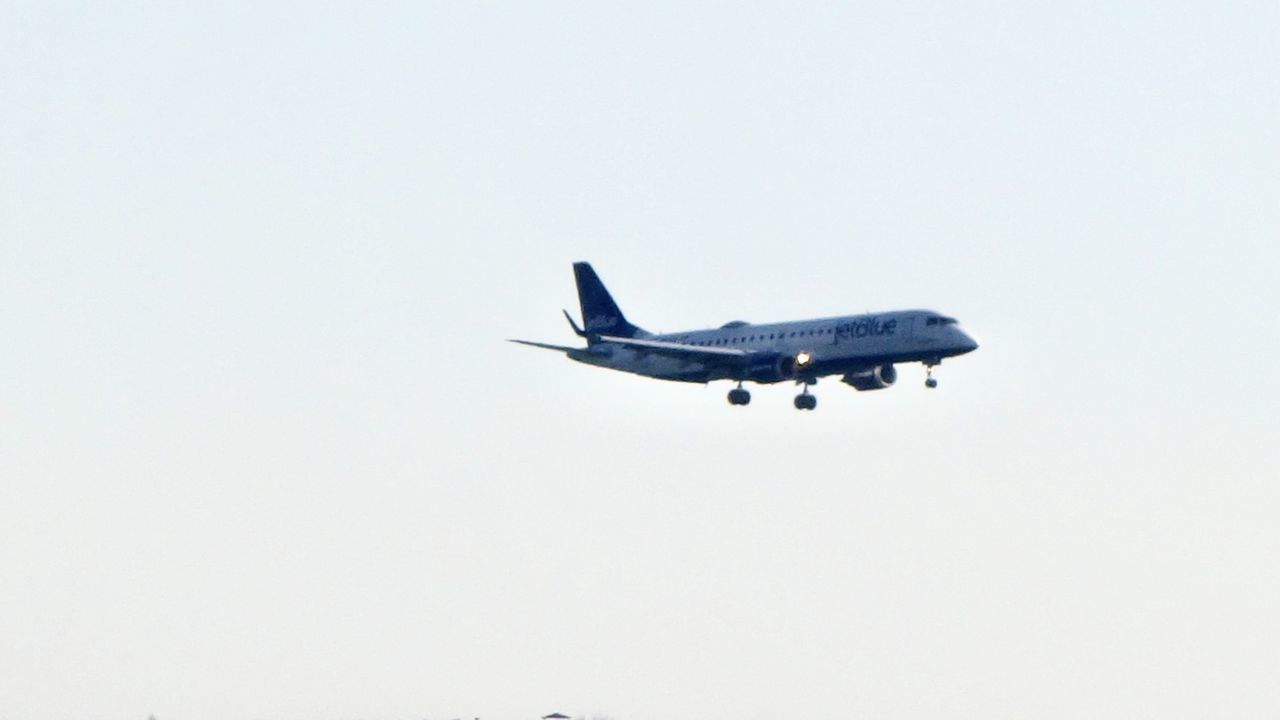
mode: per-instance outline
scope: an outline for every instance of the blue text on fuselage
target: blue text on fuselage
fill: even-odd
[[[863,319],[853,320],[837,324],[834,335],[833,344],[839,344],[842,339],[847,340],[879,336],[890,336],[895,334],[897,323],[896,319],[883,320],[879,318],[865,318]]]

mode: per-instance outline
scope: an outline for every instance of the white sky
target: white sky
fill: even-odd
[[[0,715],[7,720],[74,718],[261,719],[533,718],[551,711],[643,718],[1262,717],[1280,708],[1280,454],[1276,418],[1280,249],[1280,7],[1275,3],[888,3],[812,8],[750,4],[219,3],[199,10],[158,3],[67,4],[7,3],[0,34],[0,622]],[[907,307],[931,307],[957,316],[984,346],[939,368],[940,390],[925,391],[919,366],[904,367],[899,387],[865,395],[826,381],[816,413],[796,413],[788,386],[759,388],[749,409],[728,407],[720,386],[666,384],[589,368],[502,339],[574,340],[558,311],[576,307],[570,262],[591,259],[631,320],[656,331]]]

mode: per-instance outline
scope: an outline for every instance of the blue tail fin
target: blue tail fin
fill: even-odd
[[[626,337],[633,337],[646,334],[643,330],[629,323],[589,263],[585,262],[578,262],[573,264],[585,332],[589,335],[603,334]]]

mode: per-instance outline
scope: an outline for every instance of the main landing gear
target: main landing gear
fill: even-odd
[[[815,410],[817,403],[817,397],[809,393],[809,388],[816,380],[801,383],[805,386],[803,392],[794,399],[794,406],[800,410]],[[740,381],[737,387],[729,391],[727,398],[729,405],[744,406],[750,404],[751,394],[743,387]]]
[[[809,393],[809,382],[803,382],[803,390],[801,394],[796,396],[794,400],[794,405],[797,410],[808,410],[812,411],[816,408],[817,402],[816,396]]]

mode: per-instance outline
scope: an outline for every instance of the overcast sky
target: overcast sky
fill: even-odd
[[[617,718],[1257,718],[1280,708],[1280,381],[1280,249],[1280,6],[1274,2],[900,3],[807,7],[750,3],[219,3],[189,10],[168,3],[6,3],[0,36],[0,715],[6,720],[157,717],[164,720],[526,719],[557,711]],[[727,385],[675,385],[583,366],[504,338],[576,343],[558,310],[577,307],[570,263],[590,259],[631,320],[655,332],[923,306],[957,316],[983,347],[942,365],[932,392],[916,364],[880,394],[823,381],[815,413],[794,411],[791,386],[759,387],[747,409],[726,404]]]

